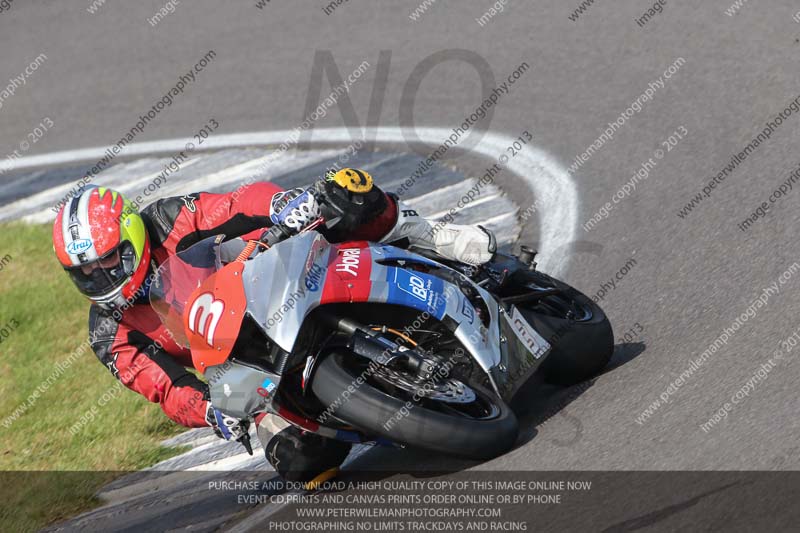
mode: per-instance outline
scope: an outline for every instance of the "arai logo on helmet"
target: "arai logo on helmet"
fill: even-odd
[[[93,245],[92,241],[88,239],[79,239],[69,243],[66,248],[66,249],[69,254],[76,255],[83,253],[92,247]]]

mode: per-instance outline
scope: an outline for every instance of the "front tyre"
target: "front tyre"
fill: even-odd
[[[458,410],[448,405],[439,405],[434,401],[413,402],[387,394],[371,379],[356,381],[366,373],[354,362],[362,358],[346,352],[333,352],[321,362],[312,383],[312,390],[325,406],[336,405],[335,416],[373,435],[379,435],[398,443],[473,460],[486,460],[503,454],[513,448],[518,432],[518,422],[510,408],[492,393],[473,385],[469,386],[475,394],[474,405],[467,405]],[[343,392],[354,389],[348,398],[343,398]]]
[[[521,308],[522,313],[533,327],[548,340],[553,347],[550,353],[542,364],[541,371],[546,381],[560,385],[574,385],[597,375],[606,367],[613,353],[614,342],[613,331],[609,320],[600,306],[578,290],[552,277],[536,272],[533,276],[537,287],[552,287],[562,290],[559,295],[543,299],[538,305]]]

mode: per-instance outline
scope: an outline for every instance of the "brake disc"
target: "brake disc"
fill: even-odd
[[[394,369],[385,366],[381,366],[372,374],[378,381],[398,388],[418,397],[447,403],[464,404],[473,403],[476,399],[476,395],[472,388],[457,380],[450,378],[441,379],[436,381],[422,379],[399,372]]]

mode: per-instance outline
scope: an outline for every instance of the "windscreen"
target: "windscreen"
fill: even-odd
[[[219,246],[223,239],[224,235],[217,235],[203,240],[183,251],[172,256],[159,267],[150,290],[150,302],[164,325],[170,330],[176,342],[186,347],[190,346],[184,330],[182,316],[190,296],[204,281],[213,275],[222,267],[219,255]]]

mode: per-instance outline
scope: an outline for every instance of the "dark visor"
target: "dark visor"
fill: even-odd
[[[129,275],[123,265],[120,254],[120,246],[93,262],[79,266],[66,268],[73,282],[83,294],[90,297],[106,295],[124,284]],[[84,273],[90,268],[93,270],[88,274]]]

